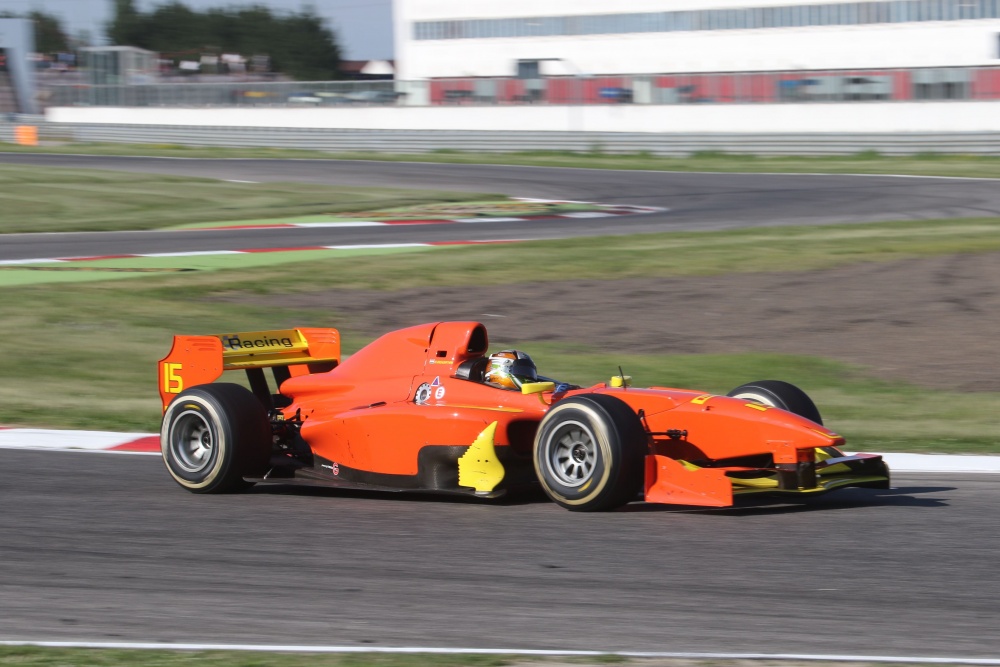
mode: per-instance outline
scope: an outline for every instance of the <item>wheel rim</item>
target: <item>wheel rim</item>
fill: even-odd
[[[206,419],[201,413],[194,411],[187,411],[177,417],[170,432],[169,448],[171,457],[182,470],[191,473],[199,473],[208,467],[212,461],[215,445],[212,431]]]
[[[572,488],[579,487],[592,478],[597,462],[597,445],[594,437],[589,428],[580,422],[569,421],[560,425],[549,437],[547,450],[546,463],[549,472],[561,484]]]
[[[771,398],[755,392],[744,392],[732,395],[731,397],[749,401],[760,404],[780,408],[784,407],[776,403],[776,401]]]

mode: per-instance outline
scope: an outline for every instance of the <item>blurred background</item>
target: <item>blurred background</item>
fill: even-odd
[[[790,3],[785,0],[621,0],[610,13],[607,3],[585,0],[436,1],[396,0],[389,2],[271,0],[222,6],[209,0],[158,3],[140,0],[4,0],[0,7],[0,111],[35,115],[53,107],[95,106],[162,107],[509,106],[542,105],[712,105],[839,103],[857,104],[983,101],[1000,100],[1000,0],[902,0]],[[629,118],[629,130],[658,130]],[[951,119],[952,129],[983,129]]]

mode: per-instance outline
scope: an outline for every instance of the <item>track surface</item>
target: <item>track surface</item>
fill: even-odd
[[[546,501],[499,505],[410,496],[367,495],[294,487],[258,487],[244,496],[198,496],[183,491],[169,479],[158,457],[0,450],[0,468],[8,472],[0,489],[0,638],[115,641],[186,641],[345,645],[909,655],[998,656],[996,546],[1000,489],[995,476],[901,476],[894,491],[848,490],[815,499],[808,506],[778,505],[709,510],[634,505],[622,512],[594,515],[570,513]]]
[[[0,163],[136,171],[184,176],[255,181],[290,181],[337,185],[448,189],[555,199],[577,199],[604,203],[667,207],[668,213],[608,219],[373,228],[115,233],[5,236],[0,247],[0,259],[261,248],[314,245],[419,242],[453,240],[539,239],[676,230],[712,230],[765,225],[800,225],[891,220],[1000,215],[1000,189],[996,180],[978,180],[844,176],[674,173],[495,166],[311,160],[190,160],[85,156],[0,154]]]
[[[280,643],[616,650],[975,656],[1000,655],[996,545],[1000,491],[996,476],[900,476],[894,491],[850,490],[815,499],[807,506],[763,505],[718,511],[636,505],[616,514],[579,515],[543,501],[500,506],[411,496],[395,497],[273,487],[238,496],[195,496],[176,487],[155,457],[0,450],[0,564],[0,637],[5,639]],[[0,259],[325,244],[548,237],[577,235],[1000,214],[1000,190],[995,182],[874,177],[687,174],[314,161],[227,161],[0,155],[0,162],[125,170],[243,180],[443,188],[669,207],[667,214],[613,220],[355,229],[4,236]]]

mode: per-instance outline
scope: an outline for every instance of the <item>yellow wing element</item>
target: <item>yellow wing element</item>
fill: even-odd
[[[458,467],[459,471],[458,482],[460,486],[473,487],[477,493],[490,493],[504,478],[505,471],[497,456],[494,445],[494,437],[498,422],[494,421],[480,433],[464,455],[458,459]]]
[[[222,342],[224,369],[228,370],[258,367],[294,365],[334,361],[340,363],[340,349],[339,332],[334,329],[306,328],[213,335]]]

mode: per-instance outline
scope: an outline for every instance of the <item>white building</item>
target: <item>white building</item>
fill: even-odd
[[[219,125],[443,132],[487,132],[615,133],[719,136],[722,143],[704,143],[702,149],[742,151],[740,143],[728,144],[727,135],[838,135],[883,134],[901,138],[901,151],[978,151],[978,138],[955,147],[948,137],[910,145],[907,139],[922,133],[1000,133],[1000,0],[820,0],[797,4],[784,0],[394,0],[397,75],[392,92],[373,107],[219,109],[208,115],[201,108],[109,110],[80,107],[54,110],[56,121],[79,123],[123,122],[154,125]],[[638,151],[646,145],[640,140],[626,147]]]
[[[801,70],[960,68],[1000,65],[1000,0],[888,0],[884,1],[792,3],[781,0],[575,0],[394,0],[397,76],[400,80],[427,78],[577,76],[674,73],[767,72]]]

